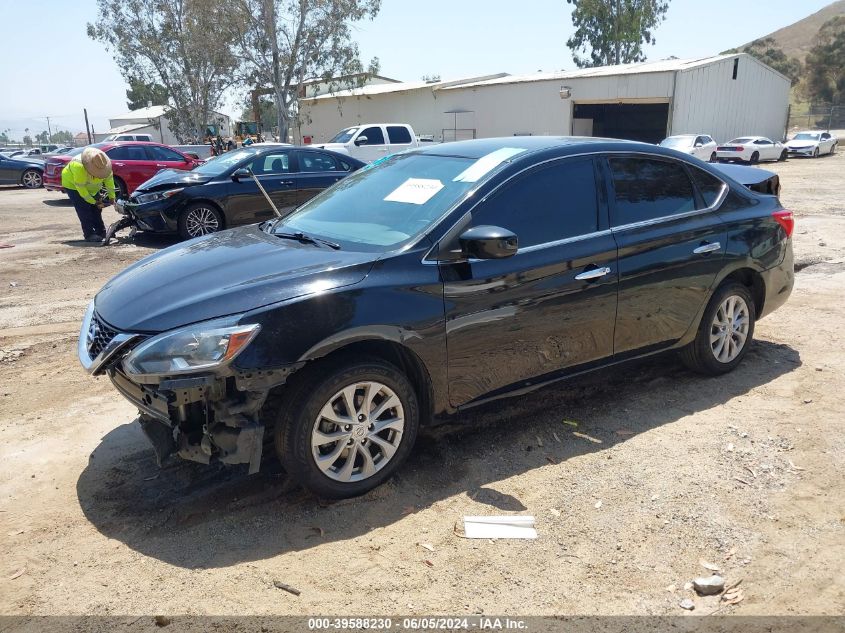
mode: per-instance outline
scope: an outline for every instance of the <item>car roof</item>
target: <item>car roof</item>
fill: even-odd
[[[519,148],[531,153],[560,148],[566,154],[585,150],[598,151],[618,149],[634,150],[639,149],[655,149],[654,145],[632,141],[594,137],[538,136],[511,136],[513,137],[489,138],[443,143],[413,150],[413,153],[478,159],[495,151],[508,148]]]

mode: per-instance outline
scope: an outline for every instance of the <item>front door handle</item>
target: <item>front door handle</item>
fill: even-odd
[[[281,181],[280,185],[291,186],[295,184],[293,180],[284,180],[286,181]]]
[[[719,242],[715,242],[713,243],[703,243],[692,252],[695,254],[704,254],[717,251],[721,249],[721,246]]]
[[[575,276],[575,280],[591,280],[599,278],[608,275],[612,270],[608,267],[600,267],[588,270],[587,270]]]
[[[167,165],[165,164],[156,164],[157,167],[167,167]]]
[[[114,162],[113,164],[114,166],[123,167],[124,165],[124,163],[120,162]]]

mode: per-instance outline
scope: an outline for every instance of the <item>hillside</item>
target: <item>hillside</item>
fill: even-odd
[[[773,37],[788,57],[796,57],[803,62],[807,54],[814,44],[814,39],[820,27],[828,20],[838,15],[845,15],[845,0],[838,0],[819,11],[799,21],[778,30],[764,37]]]

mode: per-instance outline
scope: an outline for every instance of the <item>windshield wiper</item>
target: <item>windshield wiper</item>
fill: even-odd
[[[271,232],[271,234],[277,237],[288,239],[293,239],[305,243],[309,243],[317,245],[323,244],[335,250],[340,250],[341,246],[338,244],[321,238],[317,238],[306,234],[302,232],[288,233]]]

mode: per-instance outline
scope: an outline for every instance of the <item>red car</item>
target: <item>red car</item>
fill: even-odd
[[[202,162],[165,145],[151,142],[127,141],[96,143],[90,146],[103,150],[111,159],[114,174],[115,186],[119,189],[118,198],[127,198],[137,187],[163,169],[191,170]],[[65,165],[75,156],[80,154],[84,148],[77,148],[65,154],[50,157],[45,164],[43,182],[45,188],[52,191],[63,191],[61,183],[61,173]]]

